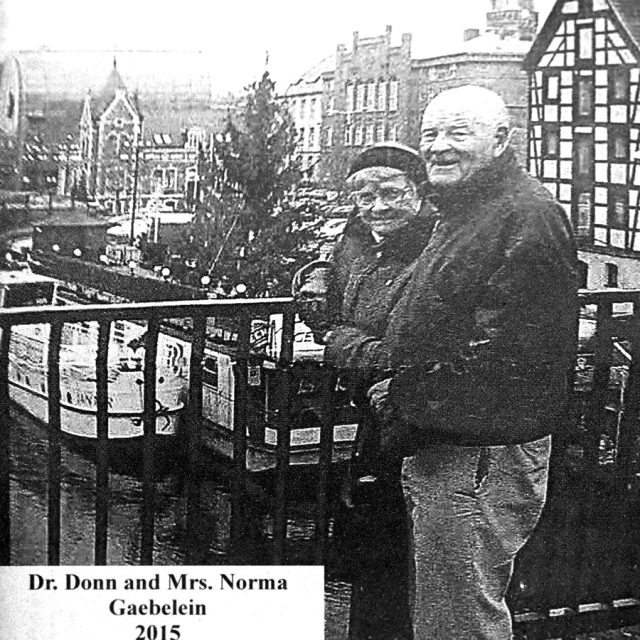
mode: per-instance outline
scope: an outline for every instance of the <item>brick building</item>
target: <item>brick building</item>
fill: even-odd
[[[392,29],[388,26],[383,36],[363,37],[355,31],[351,49],[339,44],[332,65],[326,60],[314,70],[303,75],[286,93],[304,142],[309,140],[309,130],[313,129],[314,148],[301,145],[303,162],[314,164],[310,177],[321,182],[338,183],[344,174],[351,158],[364,147],[382,141],[398,141],[417,148],[419,141],[421,115],[427,103],[442,90],[466,84],[478,84],[494,90],[504,98],[510,110],[514,124],[514,142],[521,159],[526,160],[527,102],[527,75],[522,69],[522,62],[531,44],[538,23],[532,0],[492,0],[487,13],[485,29],[467,29],[463,43],[446,55],[414,60],[411,49],[412,37],[409,33],[402,34],[397,45],[392,42]],[[301,118],[302,108],[320,104],[313,123]],[[318,121],[322,132],[317,140]]]
[[[331,152],[322,154],[319,177],[343,176],[351,160],[364,147],[383,140],[399,141],[407,139],[409,128],[409,118],[411,99],[411,34],[402,34],[400,46],[393,46],[391,42],[392,30],[388,26],[383,36],[361,38],[357,31],[353,35],[352,48],[349,52],[343,44],[337,47],[333,78],[327,80],[325,102],[326,110],[322,125],[322,148]]]
[[[284,96],[289,106],[298,135],[298,152],[300,156],[302,170],[306,178],[313,180],[316,176],[321,155],[321,142],[323,118],[328,105],[323,97],[330,92],[330,85],[333,81],[333,72],[334,62],[333,57],[328,57],[304,74],[295,82],[289,86]]]

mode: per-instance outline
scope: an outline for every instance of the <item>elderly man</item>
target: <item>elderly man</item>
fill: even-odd
[[[354,214],[334,249],[329,263],[310,263],[294,280],[294,291],[302,301],[307,300],[307,320],[313,329],[328,329],[326,357],[343,372],[342,379],[356,404],[366,411],[368,404],[366,393],[371,386],[389,375],[389,357],[382,344],[392,310],[407,285],[417,259],[427,244],[434,221],[423,208],[417,187],[426,179],[424,160],[412,149],[393,143],[384,143],[366,149],[352,161],[346,181],[347,192],[354,207]],[[407,519],[400,481],[400,458],[395,455],[381,457],[361,422],[352,470],[360,498],[367,491],[368,507],[353,506],[349,509],[350,537],[354,539],[349,560],[354,565],[350,633],[351,640],[399,640],[411,637],[408,588]],[[309,318],[309,306],[317,303],[320,309],[315,309]],[[327,277],[328,292],[323,281]]]
[[[568,374],[573,361],[577,310],[575,252],[565,214],[544,188],[519,167],[510,145],[507,109],[499,96],[483,88],[467,86],[441,93],[425,108],[420,144],[439,220],[391,311],[384,337],[379,342],[368,340],[366,349],[387,353],[393,375],[369,389],[369,397],[391,443],[395,437],[404,453],[403,480],[412,521],[415,574],[414,631],[416,640],[510,639],[511,621],[505,599],[515,556],[534,529],[545,501],[551,433],[561,426]],[[351,350],[348,339],[335,336],[328,349]]]

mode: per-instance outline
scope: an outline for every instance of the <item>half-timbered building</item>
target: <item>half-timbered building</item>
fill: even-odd
[[[640,286],[640,2],[636,0],[558,0],[524,62],[529,75],[529,168],[561,203],[572,221],[580,246],[586,282],[589,286]]]

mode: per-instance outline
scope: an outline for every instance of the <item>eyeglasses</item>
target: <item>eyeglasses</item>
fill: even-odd
[[[352,192],[351,196],[355,204],[360,208],[366,209],[374,206],[378,199],[384,204],[388,206],[392,206],[400,203],[407,198],[414,194],[410,188],[384,187],[376,191],[364,190]]]

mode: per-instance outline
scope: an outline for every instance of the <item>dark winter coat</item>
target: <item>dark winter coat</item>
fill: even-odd
[[[435,221],[430,207],[425,207],[419,216],[381,242],[377,244],[368,228],[357,216],[348,223],[341,238],[336,245],[330,260],[334,266],[329,291],[329,306],[333,311],[334,321],[339,327],[338,331],[344,339],[353,332],[354,340],[352,349],[348,349],[337,358],[340,368],[351,373],[351,389],[354,395],[363,395],[370,385],[389,374],[390,362],[381,342],[387,332],[390,315],[400,298],[413,272],[415,261],[427,245]]]
[[[372,319],[385,315],[384,336],[380,334],[381,325],[362,322],[363,316],[344,315],[343,324],[328,339],[326,357],[340,367],[389,369],[393,372],[389,400],[397,416],[425,431],[462,444],[506,444],[533,440],[556,430],[561,425],[567,389],[567,375],[574,359],[577,324],[576,255],[566,215],[547,191],[518,166],[510,150],[463,187],[444,194],[436,201],[439,220],[425,248],[390,295],[386,297],[383,278],[377,284],[378,295],[371,294],[365,312]]]

